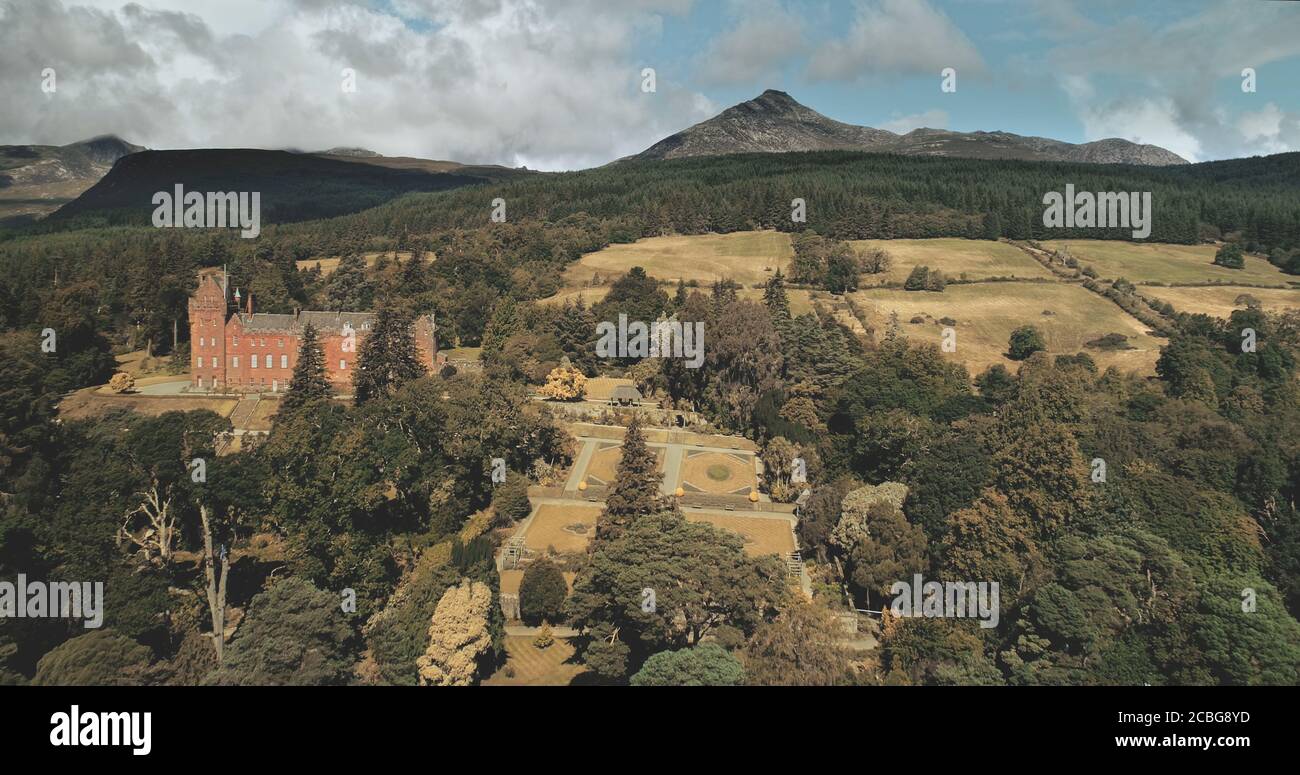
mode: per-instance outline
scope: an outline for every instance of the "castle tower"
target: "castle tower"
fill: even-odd
[[[227,278],[224,273],[209,271],[200,274],[199,287],[189,300],[188,307],[190,337],[192,387],[210,389],[221,388],[225,383],[225,326],[227,315]]]

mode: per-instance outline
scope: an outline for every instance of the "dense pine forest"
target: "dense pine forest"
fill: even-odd
[[[645,684],[697,681],[762,684],[1294,684],[1300,680],[1300,391],[1300,319],[1246,305],[1227,320],[1171,313],[1155,379],[1098,369],[1087,353],[1050,355],[1026,345],[1017,372],[998,365],[975,375],[893,325],[859,338],[823,309],[793,315],[781,272],[765,284],[762,302],[742,298],[734,284],[666,287],[636,267],[617,278],[599,304],[539,305],[581,254],[647,236],[772,228],[844,239],[951,236],[976,239],[1127,238],[1127,232],[1043,230],[1041,195],[1048,191],[1152,191],[1155,242],[1228,239],[1296,274],[1300,230],[1300,154],[1161,169],[812,153],[630,163],[403,198],[335,219],[266,226],[257,241],[216,233],[70,222],[59,229],[11,233],[0,244],[0,346],[7,364],[0,381],[0,578],[106,579],[107,628],[86,635],[78,623],[29,619],[0,625],[0,682],[209,684],[474,683],[503,663],[503,624],[492,557],[498,532],[521,517],[519,486],[547,481],[573,457],[556,415],[528,396],[558,370],[633,377],[646,395],[759,444],[773,500],[794,500],[791,456],[807,460],[810,495],[799,516],[800,547],[815,566],[812,602],[791,594],[780,567],[746,555],[735,537],[683,520],[675,504],[659,497],[639,423],[630,422],[616,481],[570,593],[551,568],[531,571],[549,622],[579,628],[579,658],[599,682]],[[267,438],[218,458],[212,440],[230,421],[205,411],[63,420],[55,408],[64,393],[111,377],[114,353],[134,349],[188,364],[185,305],[199,268],[218,266],[256,297],[259,311],[378,309],[381,324],[360,355],[374,379],[349,403],[329,399],[316,352],[304,358]],[[994,629],[966,619],[884,619],[877,656],[863,664],[840,649],[830,611],[879,607],[895,579],[1001,579],[1002,617]],[[619,317],[702,321],[710,335],[702,369],[667,360],[605,362],[594,357],[595,324]],[[482,347],[483,373],[413,370],[403,326],[415,314],[436,313],[443,346]],[[650,614],[627,601],[651,579],[670,574],[675,590]],[[511,486],[493,487],[490,460],[505,458]],[[194,482],[186,465],[196,456],[209,460],[205,483]],[[295,262],[341,256],[331,275]],[[476,622],[473,639],[445,635],[455,621]],[[41,351],[43,328],[59,332],[57,352]],[[790,222],[794,198],[806,200],[807,223]],[[169,539],[139,528],[140,520],[167,523]],[[494,198],[505,199],[506,223],[490,222]],[[353,610],[339,609],[341,589],[356,596]],[[438,651],[471,644],[464,660]]]

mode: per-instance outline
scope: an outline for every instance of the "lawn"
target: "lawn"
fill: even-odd
[[[978,280],[994,277],[1038,278],[1051,279],[1053,274],[1017,247],[1001,242],[952,238],[933,239],[862,240],[849,243],[859,250],[874,247],[885,249],[892,258],[891,270],[878,275],[862,275],[861,287],[872,287],[889,283],[903,283],[915,266],[922,265],[941,270],[949,279],[958,279],[965,275],[967,279]]]
[[[796,548],[790,521],[783,519],[697,512],[690,509],[684,509],[685,519],[691,522],[710,524],[717,528],[737,534],[743,539],[745,552],[751,556],[761,556],[773,554],[787,554]]]
[[[1084,266],[1091,266],[1101,278],[1112,279],[1124,278],[1132,282],[1193,283],[1207,283],[1211,282],[1286,285],[1289,277],[1263,259],[1247,255],[1244,269],[1237,270],[1216,266],[1212,262],[1218,248],[1213,245],[1185,245],[1158,243],[1134,243],[1115,240],[1064,240],[1042,242],[1048,250],[1066,250]]]
[[[505,644],[508,657],[505,665],[493,675],[481,683],[486,686],[568,686],[575,678],[588,671],[586,666],[573,660],[575,649],[567,640],[558,637],[547,649],[538,649],[533,644],[534,636],[506,636]]]
[[[1262,308],[1268,311],[1277,312],[1288,308],[1300,309],[1300,289],[1270,289],[1233,286],[1171,287],[1141,286],[1138,291],[1143,295],[1155,300],[1169,302],[1178,312],[1201,313],[1225,319],[1229,317],[1233,311],[1246,305],[1236,303],[1236,299],[1243,294],[1250,295],[1259,301]]]
[[[942,293],[877,289],[856,292],[854,299],[866,309],[874,312],[874,323],[879,333],[886,330],[890,312],[897,311],[903,335],[940,345],[944,326],[939,320],[947,316],[956,320],[956,352],[944,356],[963,362],[973,378],[993,363],[1002,363],[1014,371],[1018,366],[1005,357],[1010,331],[1027,323],[1041,330],[1050,352],[1060,354],[1087,351],[1103,370],[1113,364],[1122,370],[1152,375],[1163,339],[1146,334],[1146,327],[1110,301],[1073,283],[987,283],[950,286]],[[1084,343],[1112,332],[1126,334],[1134,350],[1108,351],[1085,348]],[[918,316],[927,318],[916,325],[909,321]]]
[[[702,452],[688,452],[682,468],[680,485],[687,490],[716,494],[723,494],[745,491],[756,486],[753,458],[748,456],[739,456],[717,452],[704,451]]]
[[[539,506],[528,527],[525,537],[525,547],[542,553],[552,547],[559,553],[584,552],[594,532],[597,518],[602,511],[600,507],[581,505],[558,505],[544,504]]]

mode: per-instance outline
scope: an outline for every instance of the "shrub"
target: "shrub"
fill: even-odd
[[[1126,349],[1135,349],[1128,342],[1128,336],[1118,333],[1109,333],[1099,338],[1086,342],[1085,346],[1095,349],[1111,350]]]
[[[494,507],[498,524],[507,525],[527,517],[531,510],[531,506],[527,492],[528,480],[522,475],[511,472],[503,483],[495,489],[492,502]]]
[[[542,628],[533,641],[534,647],[543,650],[554,644],[554,637],[549,624],[543,624]]]
[[[904,284],[904,289],[909,291],[926,290],[928,282],[929,270],[927,266],[917,265],[910,273]]]
[[[1040,331],[1032,326],[1022,326],[1012,332],[1009,339],[1008,357],[1014,360],[1024,360],[1034,353],[1047,348]]]
[[[558,566],[548,559],[543,558],[529,565],[525,571],[521,581],[519,595],[521,616],[526,623],[534,625],[546,621],[560,621],[567,592],[566,582]]]
[[[112,392],[117,393],[122,393],[127,392],[133,389],[135,381],[133,376],[125,372],[116,372],[109,381],[109,387]]]
[[[1237,269],[1244,269],[1244,258],[1241,246],[1236,243],[1226,243],[1217,251],[1213,263],[1226,268]]]
[[[738,660],[730,653],[716,643],[705,643],[695,647],[657,653],[648,658],[639,672],[632,676],[630,683],[634,686],[735,686],[743,683],[744,671]]]
[[[46,653],[38,662],[33,684],[39,686],[127,686],[145,683],[150,664],[150,649],[106,627],[71,639]]]

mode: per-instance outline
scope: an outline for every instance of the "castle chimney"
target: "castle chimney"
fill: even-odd
[[[250,291],[247,297],[247,313],[251,315],[253,312],[253,294],[250,289]]]

